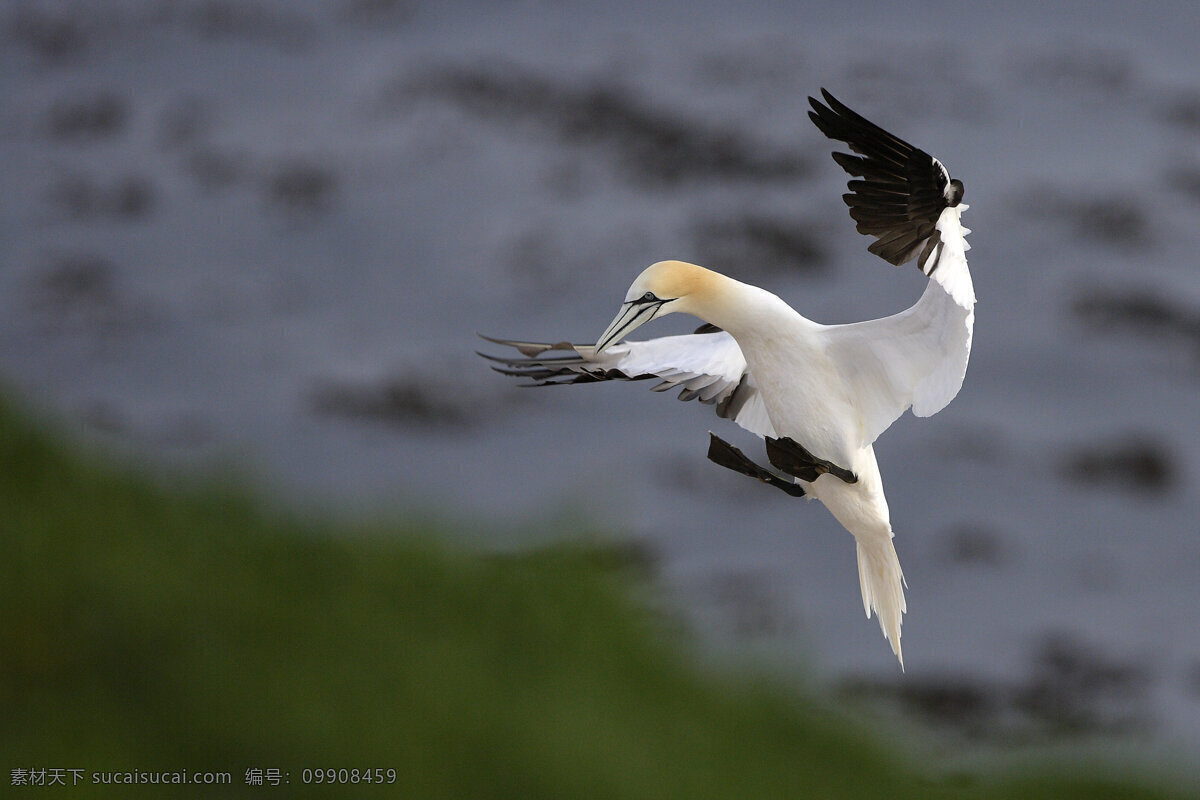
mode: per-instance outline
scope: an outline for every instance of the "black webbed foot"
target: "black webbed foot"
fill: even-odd
[[[741,451],[710,432],[710,445],[707,456],[714,463],[778,488],[792,496],[803,497],[805,493],[802,487],[792,481],[780,477],[752,461]]]
[[[808,482],[813,482],[822,474],[831,474],[848,483],[856,483],[859,477],[851,471],[838,466],[829,461],[817,458],[801,445],[787,437],[775,439],[766,437],[767,454],[771,464],[787,474]]]

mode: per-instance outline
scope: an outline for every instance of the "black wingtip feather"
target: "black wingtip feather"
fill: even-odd
[[[846,143],[856,155],[840,152],[832,153],[836,163],[853,178],[847,185],[852,192],[842,195],[859,232],[877,238],[867,249],[898,267],[920,254],[936,232],[937,219],[946,207],[958,205],[963,193],[961,181],[949,180],[943,166],[928,154],[866,119],[837,99],[824,87],[819,91],[825,103],[810,96],[809,118],[826,137]]]

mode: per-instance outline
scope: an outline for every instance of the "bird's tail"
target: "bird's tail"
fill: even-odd
[[[906,584],[892,540],[892,534],[890,530],[884,535],[856,536],[858,566],[864,609],[869,619],[873,610],[878,618],[883,633],[890,644],[903,669],[903,658],[901,646],[901,628],[903,615],[906,610],[904,591]]]

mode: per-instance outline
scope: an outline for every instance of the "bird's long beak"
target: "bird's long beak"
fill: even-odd
[[[597,355],[654,317],[663,305],[663,301],[646,302],[636,301],[631,301],[622,304],[620,311],[598,339],[594,350]]]

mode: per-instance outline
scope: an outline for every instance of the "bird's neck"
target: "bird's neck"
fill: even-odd
[[[795,311],[777,296],[765,290],[713,272],[712,278],[707,290],[695,298],[689,311],[694,315],[728,332],[737,339],[758,337],[775,327],[775,323],[782,319],[799,317]]]

